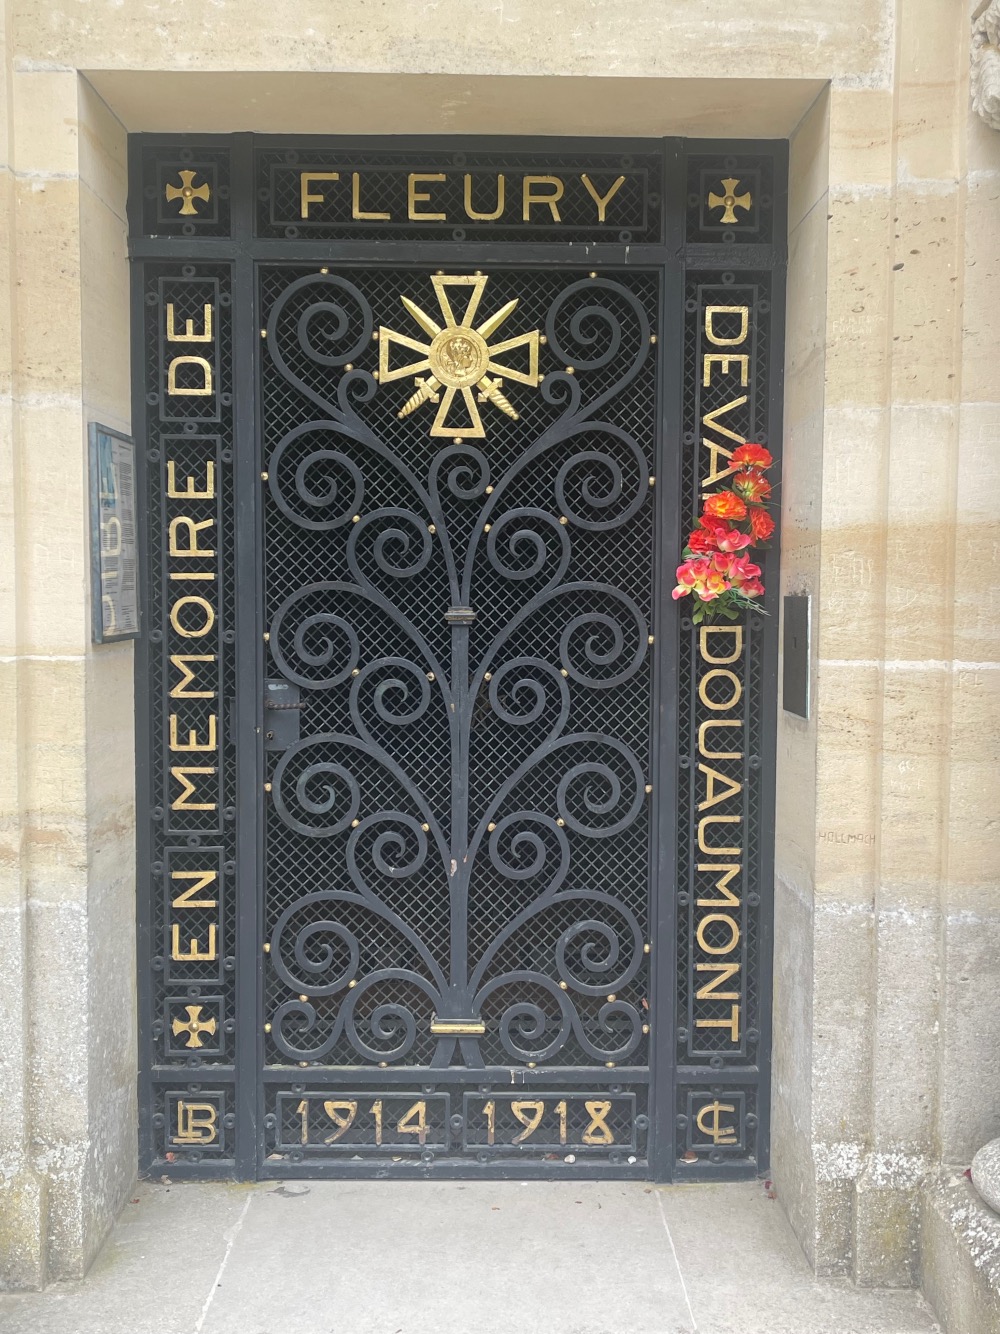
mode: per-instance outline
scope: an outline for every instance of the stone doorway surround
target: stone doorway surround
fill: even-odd
[[[1000,300],[1000,140],[968,107],[968,23],[948,0],[847,0],[839,6],[759,0],[728,27],[690,6],[637,5],[625,31],[613,0],[567,0],[567,40],[554,44],[539,6],[508,0],[482,30],[459,0],[439,2],[432,23],[451,37],[443,51],[417,13],[347,1],[331,34],[326,6],[305,4],[287,32],[278,8],[182,0],[153,22],[145,10],[2,0],[4,215],[0,229],[0,433],[9,488],[3,515],[3,855],[0,864],[0,1053],[0,1252],[5,1282],[27,1287],[84,1273],[133,1187],[136,1152],[131,647],[89,645],[85,423],[129,429],[128,286],[124,216],[126,131],[723,135],[791,138],[790,252],[786,371],[783,591],[812,595],[812,719],[778,713],[773,1170],[779,1200],[815,1270],[872,1285],[909,1286],[947,1263],[944,1220],[971,1202],[939,1193],[940,1164],[962,1165],[1000,1129],[1000,907],[996,892],[1000,828],[992,807],[998,720],[997,544],[983,535],[995,521],[1000,425],[995,351]]]

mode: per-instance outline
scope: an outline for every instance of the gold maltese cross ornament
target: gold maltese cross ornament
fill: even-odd
[[[400,297],[403,306],[430,341],[426,342],[380,327],[379,384],[412,376],[417,387],[396,415],[403,419],[427,401],[439,405],[430,433],[431,437],[482,438],[486,435],[478,404],[490,403],[516,421],[518,413],[503,392],[504,379],[537,388],[541,378],[538,372],[540,332],[536,330],[490,344],[490,339],[519,303],[515,297],[478,324],[474,324],[488,279],[485,275],[462,276],[437,274],[431,280],[441,312],[441,322],[430,317],[405,295]],[[392,368],[393,348],[418,353],[418,359]],[[451,301],[467,294],[464,311],[457,316]],[[514,359],[514,366],[497,360],[502,356]]]

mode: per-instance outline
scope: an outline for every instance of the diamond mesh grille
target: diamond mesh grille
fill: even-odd
[[[645,785],[649,768],[652,499],[656,388],[651,339],[658,315],[658,276],[498,270],[488,275],[483,317],[517,299],[510,333],[545,329],[542,391],[510,381],[506,390],[519,418],[483,404],[486,440],[456,443],[428,437],[434,405],[399,419],[414,381],[374,386],[380,326],[420,335],[399,302],[401,294],[433,307],[428,274],[414,268],[314,271],[265,266],[259,292],[269,337],[262,368],[265,594],[272,671],[302,687],[300,746],[270,759],[274,802],[267,819],[265,929],[272,943],[265,983],[269,1062],[336,1065],[370,1062],[575,1065],[619,1058],[646,1063],[641,1004],[648,992],[642,946],[648,935],[649,835]],[[486,1028],[459,1048],[431,1032],[432,1018],[449,1010]],[[471,625],[449,623],[447,611],[471,606]]]

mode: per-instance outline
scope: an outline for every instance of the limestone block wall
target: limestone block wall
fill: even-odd
[[[748,0],[731,13],[687,0],[503,0],[269,3],[265,0],[0,0],[0,446],[9,483],[0,506],[0,739],[6,762],[0,770],[0,1274],[15,1285],[83,1272],[135,1173],[131,648],[89,645],[85,422],[129,428],[123,145],[126,131],[783,135],[792,139],[783,589],[813,595],[813,717],[779,721],[773,1154],[778,1194],[816,1269],[874,1283],[909,1284],[920,1272],[920,1195],[940,1161],[961,1163],[1000,1127],[1000,825],[993,809],[998,741],[997,513],[1000,392],[995,364],[1000,321],[1000,139],[967,109],[971,0]]]
[[[807,1252],[821,1272],[849,1273],[865,1284],[910,1284],[920,1272],[919,1197],[941,1161],[961,1164],[1000,1127],[998,854],[990,772],[997,758],[996,506],[998,497],[998,373],[983,349],[996,341],[999,141],[968,108],[967,31],[950,7],[925,4],[898,8],[892,84],[880,90],[833,86],[795,133],[791,155],[801,204],[791,220],[790,318],[803,332],[790,334],[784,586],[814,595],[815,715],[808,725],[784,714],[780,725],[775,1177]],[[825,330],[803,305],[805,270],[818,265],[825,271]],[[814,365],[825,360],[822,397]]]
[[[0,113],[4,204],[0,236],[0,434],[4,474],[0,667],[2,770],[0,801],[0,1247],[5,1280],[23,1286],[83,1272],[132,1184],[135,1170],[134,841],[131,645],[91,646],[85,430],[89,419],[128,429],[127,288],[124,235],[124,140],[120,126],[75,71],[39,70],[15,75],[7,46]],[[12,16],[7,7],[1,32],[9,44]]]

